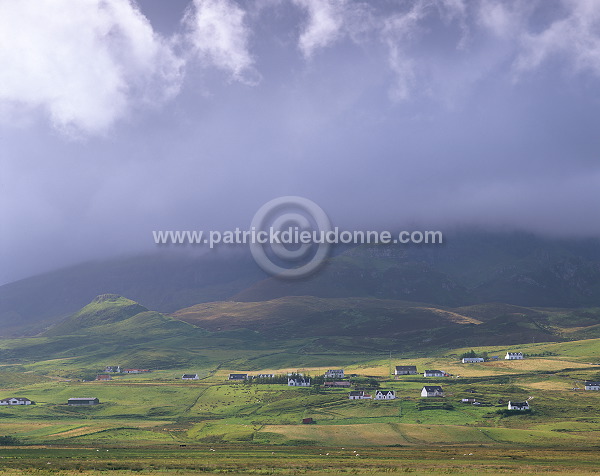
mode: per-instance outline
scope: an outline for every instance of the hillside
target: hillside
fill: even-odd
[[[89,262],[14,282],[0,287],[0,336],[34,335],[43,331],[51,325],[76,312],[98,295],[112,293],[128,297],[148,308],[163,312],[169,312],[201,302],[226,299],[265,276],[248,256],[233,254],[216,254],[197,256],[184,251],[170,249],[152,254],[109,260],[101,262]]]
[[[201,303],[218,301],[257,302],[296,296],[311,296],[319,298],[360,298],[427,303],[429,307],[462,307],[495,302],[528,308],[537,307],[575,308],[600,306],[600,240],[552,239],[517,233],[491,233],[464,231],[446,235],[444,244],[432,246],[359,246],[332,256],[320,272],[303,280],[285,281],[266,277],[245,251],[211,253],[203,256],[195,256],[186,251],[166,248],[155,254],[83,264],[0,286],[0,336],[35,335],[75,312],[99,294],[113,293],[129,297],[149,309],[169,313]]]
[[[430,304],[368,298],[318,298],[310,296],[291,296],[260,302],[236,302],[232,301],[204,303],[180,310],[171,315],[175,318],[213,332],[219,332],[247,329],[268,337],[282,339],[305,338],[317,338],[319,342],[330,342],[331,338],[349,338],[358,342],[366,338],[398,340],[403,349],[477,345],[491,345],[496,342],[512,343],[546,342],[596,337],[600,326],[600,309],[560,309],[528,308],[498,303],[482,304],[455,308],[435,306]]]
[[[355,296],[426,302],[442,306],[461,306],[480,303],[499,302],[528,307],[575,307],[600,305],[600,240],[551,239],[522,233],[490,233],[466,231],[446,235],[444,244],[427,246],[413,245],[398,246],[394,245],[361,245],[329,260],[323,270],[309,279],[297,282],[282,281],[272,278],[261,281],[235,295],[232,299],[239,301],[262,301],[287,296],[350,297]]]

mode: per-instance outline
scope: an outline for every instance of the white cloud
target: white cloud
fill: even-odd
[[[159,102],[177,92],[181,78],[182,63],[173,53],[167,41],[155,33],[147,20],[129,0],[22,0],[18,1],[0,0],[0,108],[14,113],[20,110],[40,109],[49,115],[55,126],[61,129],[94,134],[103,132],[124,116],[137,104]]]
[[[539,68],[545,62],[554,57],[558,57],[570,63],[576,72],[582,72],[587,71],[600,76],[600,3],[596,0],[563,0],[563,6],[568,10],[566,16],[553,22],[545,29],[539,33],[524,33],[521,40],[521,51],[515,63],[515,68],[518,73]]]
[[[231,0],[194,0],[193,7],[188,13],[185,20],[189,30],[188,38],[196,54],[203,60],[214,66],[229,72],[233,79],[247,83],[255,83],[257,74],[254,68],[254,60],[249,51],[249,39],[251,32],[245,22],[246,12]]]
[[[308,12],[308,21],[306,26],[300,36],[299,41],[299,47],[305,57],[310,58],[317,49],[325,47],[332,43],[340,37],[343,24],[343,10],[346,4],[346,0],[294,0],[295,4]]]

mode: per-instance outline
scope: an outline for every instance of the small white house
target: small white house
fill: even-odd
[[[478,357],[464,357],[466,358],[462,358],[462,363],[475,363],[484,362],[484,358]]]
[[[391,390],[377,390],[375,394],[375,400],[391,400],[396,398],[396,394],[395,391]]]
[[[395,369],[395,375],[416,375],[417,373],[417,367],[415,366],[396,366]]]
[[[600,391],[600,382],[596,382],[588,381],[586,382],[585,383],[585,390],[591,390]]]
[[[199,378],[198,374],[183,374],[182,376],[182,380],[199,380]]]
[[[353,391],[349,392],[349,399],[352,400],[372,399],[371,395],[366,393],[363,391]]]
[[[522,360],[524,357],[522,352],[507,352],[505,358],[505,360]]]
[[[0,405],[31,405],[32,401],[26,398],[18,397],[11,397],[13,398],[8,398],[0,400]]]
[[[309,387],[311,386],[311,382],[310,379],[300,378],[288,378],[288,386]]]
[[[508,410],[513,410],[522,411],[531,410],[527,401],[523,402],[513,402],[509,401],[508,404]]]
[[[336,379],[343,379],[345,376],[344,369],[330,369],[325,372],[324,376],[325,378]]]
[[[440,386],[424,386],[421,393],[421,397],[442,397],[444,396],[442,387]]]
[[[438,370],[425,370],[424,373],[424,377],[443,377],[447,376],[446,372]]]

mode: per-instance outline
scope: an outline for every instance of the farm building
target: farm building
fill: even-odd
[[[395,391],[391,390],[377,390],[375,394],[375,400],[391,400],[396,398],[396,394]]]
[[[148,369],[124,369],[123,368],[122,373],[129,374],[134,374],[147,373],[151,371]]]
[[[323,384],[325,388],[336,388],[334,387],[343,388],[349,388],[351,385],[351,383],[347,381],[336,381],[332,382],[324,382],[324,384]]]
[[[417,373],[417,367],[415,366],[396,366],[395,369],[395,375],[416,375]]]
[[[442,397],[444,396],[442,387],[440,386],[424,386],[422,390],[421,395],[423,397]]]
[[[302,420],[302,424],[314,424],[316,423],[313,418],[309,418],[311,417],[307,418],[303,418]]]
[[[334,379],[335,378],[339,378],[343,379],[344,377],[344,370],[342,369],[330,369],[325,372],[324,377],[326,378],[330,378]]]
[[[99,381],[108,381],[112,379],[112,377],[108,374],[99,374],[101,375],[97,375],[96,380]]]
[[[474,398],[462,398],[461,402],[464,403],[475,403],[476,401],[476,399]]]
[[[462,363],[475,363],[484,362],[484,358],[478,357],[464,357],[466,358],[462,358]]]
[[[247,380],[248,378],[248,374],[242,373],[244,374],[229,374],[229,380],[238,381]]]
[[[522,360],[524,357],[522,352],[507,352],[505,358],[505,360]]]
[[[199,378],[198,374],[183,374],[181,378],[183,380],[199,380]]]
[[[600,382],[596,382],[588,381],[586,382],[585,383],[585,390],[591,390],[600,391]]]
[[[68,401],[68,405],[96,405],[100,403],[98,398],[92,397],[78,397],[74,398],[69,398]]]
[[[20,397],[11,397],[13,398],[8,398],[0,400],[0,405],[29,405],[33,403],[32,401],[26,398]]]
[[[447,373],[443,371],[437,370],[425,370],[424,373],[424,377],[446,377],[447,375]]]
[[[523,402],[513,402],[509,401],[508,404],[508,410],[514,410],[523,411],[531,409],[527,401]]]
[[[363,391],[351,391],[349,394],[349,399],[352,400],[372,399],[371,395],[366,393]]]
[[[310,379],[306,379],[302,377],[298,377],[294,378],[288,378],[288,386],[292,386],[307,387],[311,386],[311,382]]]
[[[120,373],[121,371],[121,370],[120,366],[116,365],[118,366],[108,366],[105,368],[105,372],[110,373]]]

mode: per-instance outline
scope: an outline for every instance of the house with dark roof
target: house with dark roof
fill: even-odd
[[[81,405],[96,405],[100,403],[98,398],[92,397],[77,397],[73,398],[69,398],[68,401],[68,405],[76,406]]]
[[[349,393],[349,399],[352,400],[372,399],[372,395],[365,393],[367,392],[361,391],[352,391],[350,392]]]
[[[0,405],[30,405],[34,402],[26,398],[20,397],[10,397],[12,398],[8,398],[0,400]]]
[[[382,389],[375,391],[375,395],[374,399],[377,400],[392,400],[396,398],[396,394],[394,390],[380,390]]]
[[[446,377],[447,375],[447,373],[443,371],[437,370],[425,370],[424,373],[424,377]]]
[[[231,373],[233,374],[229,374],[229,379],[227,380],[234,381],[244,381],[248,379],[248,374],[244,373]]]
[[[395,374],[396,376],[401,375],[416,375],[417,373],[417,367],[415,366],[396,366],[395,369]]]
[[[585,384],[585,390],[591,390],[600,391],[600,382],[588,381],[586,381]]]
[[[345,377],[344,373],[344,369],[330,369],[325,372],[324,376],[325,378],[336,379],[342,379]]]
[[[505,358],[505,360],[522,360],[524,357],[522,352],[507,352]]]
[[[198,374],[183,374],[181,378],[183,380],[199,380],[199,378]]]
[[[421,393],[421,397],[442,397],[444,396],[442,387],[440,386],[424,386]]]
[[[105,372],[110,373],[120,373],[121,371],[121,370],[120,366],[116,365],[118,366],[108,366],[105,368]]]
[[[509,401],[508,404],[508,410],[514,410],[521,411],[530,410],[530,407],[527,401],[523,402],[515,402]]]

